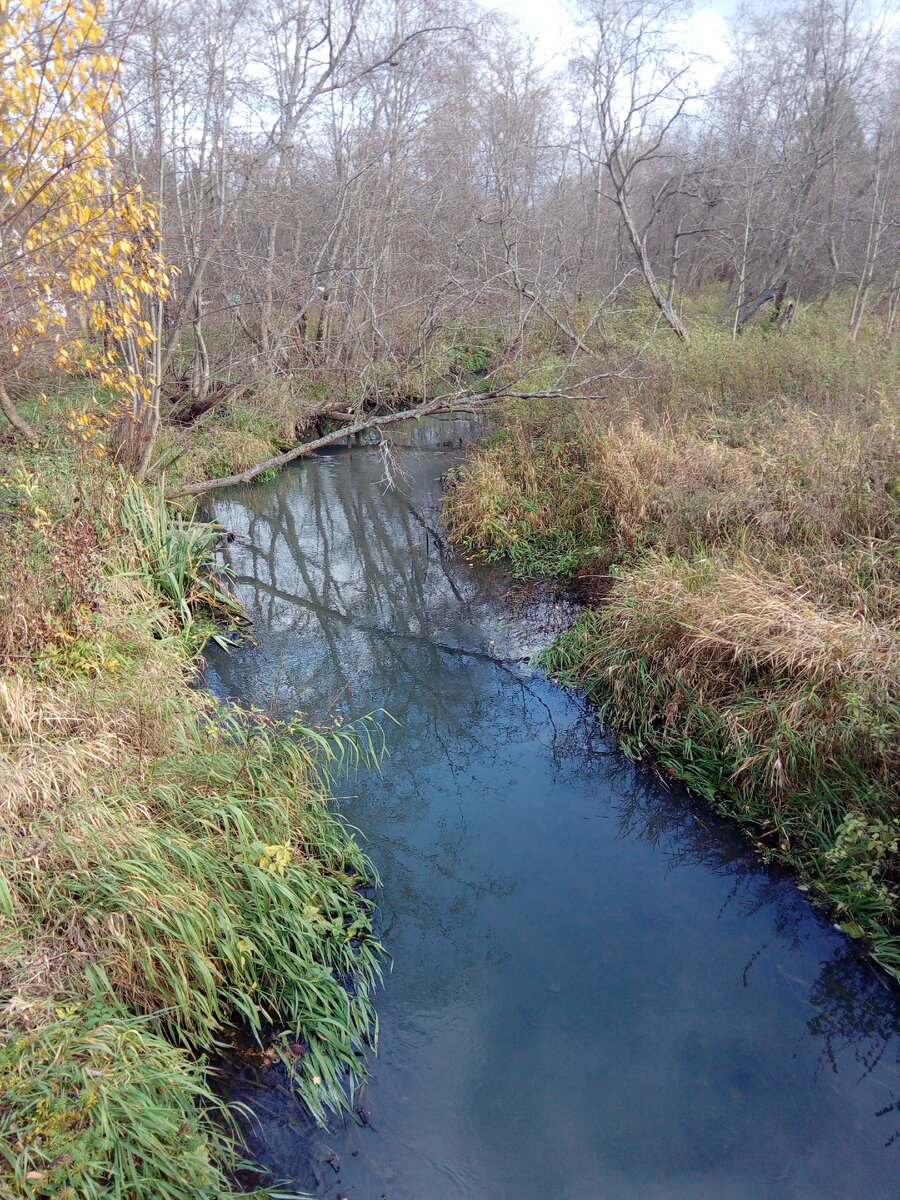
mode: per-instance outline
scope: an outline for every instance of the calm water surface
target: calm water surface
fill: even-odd
[[[323,1132],[313,1129],[278,1070],[235,1069],[226,1086],[258,1114],[247,1130],[251,1151],[278,1179],[332,1200],[592,1200],[898,1200],[900,1192],[900,1006],[844,936],[811,909],[793,883],[765,869],[732,830],[621,757],[581,702],[522,661],[545,638],[552,605],[516,612],[502,597],[502,579],[448,553],[435,529],[442,473],[455,461],[463,426],[437,423],[415,430],[390,470],[379,450],[356,447],[297,466],[267,484],[220,494],[214,516],[237,535],[228,552],[259,643],[209,655],[208,683],[219,693],[281,713],[355,716],[383,706],[397,719],[384,769],[353,781],[338,806],[361,832],[382,874],[381,933],[394,961],[379,997],[380,1051],[359,1101],[360,1117]]]

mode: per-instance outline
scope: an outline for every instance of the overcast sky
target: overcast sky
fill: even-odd
[[[570,16],[570,7],[566,0],[496,0],[487,7],[496,7],[518,18],[537,42],[539,58],[546,63],[558,58],[561,65],[568,47],[576,38],[576,31]],[[738,0],[698,0],[696,11],[689,24],[688,40],[691,48],[709,56],[719,67],[727,56],[727,18],[737,8]],[[708,72],[710,78],[717,73],[717,66],[711,66]]]

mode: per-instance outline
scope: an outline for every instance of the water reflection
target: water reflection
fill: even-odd
[[[276,1072],[236,1071],[229,1086],[258,1111],[249,1142],[276,1175],[328,1197],[453,1200],[714,1198],[896,1196],[900,1014],[896,996],[786,880],[763,868],[737,833],[620,756],[583,705],[525,665],[536,631],[554,620],[553,604],[538,600],[518,615],[497,601],[498,578],[448,555],[435,525],[440,473],[454,460],[439,444],[461,438],[466,429],[428,426],[411,433],[419,448],[404,453],[402,488],[386,488],[380,453],[359,447],[311,462],[263,486],[219,498],[215,516],[237,535],[229,550],[259,645],[211,656],[209,680],[217,690],[278,712],[355,715],[383,706],[399,719],[384,772],[359,780],[340,806],[367,838],[383,876],[382,920],[394,964],[381,997],[382,1048],[362,1100],[367,1122],[314,1132]]]

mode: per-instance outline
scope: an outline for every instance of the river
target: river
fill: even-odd
[[[299,709],[314,719],[387,709],[399,724],[386,723],[389,752],[382,769],[349,781],[335,803],[361,834],[382,876],[379,931],[392,959],[378,998],[380,1040],[356,1118],[316,1131],[279,1070],[233,1066],[222,1085],[257,1114],[246,1126],[250,1152],[279,1180],[328,1200],[895,1200],[900,1192],[900,1006],[897,995],[788,878],[765,867],[735,830],[622,755],[580,698],[558,687],[525,661],[561,616],[550,601],[510,599],[502,575],[450,553],[437,530],[442,475],[458,458],[466,423],[446,419],[407,429],[404,448],[388,459],[376,447],[344,449],[291,467],[270,482],[218,494],[213,516],[236,535],[228,551],[256,641],[208,654],[207,681],[214,692],[285,715]]]

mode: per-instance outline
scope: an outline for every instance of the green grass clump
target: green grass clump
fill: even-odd
[[[162,435],[159,445],[159,461],[173,484],[189,484],[212,478],[226,477],[243,471],[276,455],[281,447],[274,439],[262,435],[254,428],[234,429],[210,424],[191,431],[168,429]]]
[[[0,1136],[3,1195],[12,1198],[52,1197],[85,1200],[172,1200],[189,1195],[200,1200],[220,1200],[231,1193],[216,1165],[234,1155],[230,1139],[211,1114],[221,1115],[221,1106],[208,1088],[200,1065],[141,1021],[95,1004],[91,1007],[59,1005],[50,1010],[21,1010],[0,1046]]]
[[[319,731],[221,705],[193,686],[199,648],[218,620],[235,620],[239,612],[214,561],[215,531],[172,512],[158,492],[141,489],[101,463],[55,460],[52,483],[37,458],[10,477],[0,521],[0,542],[11,550],[0,566],[0,742],[0,1195],[46,1197],[113,1195],[122,1198],[228,1196],[235,1159],[226,1115],[210,1094],[204,1059],[227,1044],[234,1026],[250,1030],[289,1060],[300,1093],[317,1117],[348,1104],[376,1035],[372,996],[381,960],[366,885],[375,880],[372,867],[327,797],[332,779],[381,753],[380,731],[371,717],[345,729]]]
[[[178,1043],[210,1048],[236,1019],[259,1034],[269,1021],[280,1020],[309,1045],[299,1086],[316,1113],[344,1104],[347,1083],[362,1078],[362,1058],[373,1034],[369,998],[377,971],[378,949],[371,932],[371,905],[357,890],[371,875],[365,859],[327,806],[315,781],[315,753],[299,727],[276,731],[246,719],[169,702],[164,717],[171,748],[151,760],[138,778],[129,770],[98,796],[85,779],[66,778],[67,802],[60,812],[45,811],[40,871],[26,864],[6,871],[9,918],[0,924],[0,945],[5,943],[7,968],[24,965],[42,944],[50,955],[59,944],[48,932],[67,914],[66,940],[77,940],[76,965],[107,981],[111,993],[135,1012],[155,1014]],[[13,820],[0,836],[0,855],[7,861],[31,845],[29,825]],[[53,986],[78,989],[80,975],[58,973]],[[41,716],[31,714],[32,746],[41,731]],[[15,952],[25,929],[32,950]],[[80,747],[72,746],[68,766],[76,763]],[[15,732],[8,720],[9,744],[15,749]],[[22,782],[13,794],[27,804]]]
[[[221,532],[216,526],[188,519],[172,511],[165,499],[165,481],[152,489],[140,486],[130,480],[124,482],[121,505],[121,522],[138,555],[139,569],[162,601],[176,612],[182,627],[190,628],[197,613],[232,620],[240,616],[240,607],[225,586],[214,552]]]
[[[534,425],[534,413],[512,409],[509,426],[502,424],[488,444],[449,477],[444,512],[456,540],[469,552],[479,554],[489,561],[508,561],[518,577],[542,575],[569,577],[606,549],[608,535],[608,516],[594,500],[592,483],[585,476],[584,444],[572,422],[560,421],[553,438]]]

